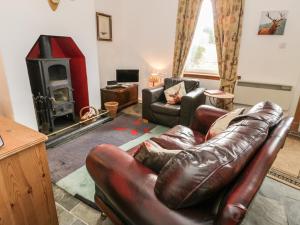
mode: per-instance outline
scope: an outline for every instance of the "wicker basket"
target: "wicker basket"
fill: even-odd
[[[116,117],[119,103],[117,102],[105,102],[104,105],[106,110],[108,110],[110,117],[114,118]]]
[[[81,109],[79,115],[80,113],[80,121],[86,121],[86,122],[85,123],[85,124],[89,124],[96,121],[98,119],[96,118],[92,119],[92,118],[97,116],[99,114],[98,109],[97,111],[94,107],[90,106],[86,106]],[[85,110],[89,109],[88,110],[88,111]],[[85,113],[83,112],[86,111]],[[87,122],[86,120],[88,120]]]

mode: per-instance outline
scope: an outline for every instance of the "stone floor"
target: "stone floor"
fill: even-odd
[[[100,212],[99,212],[83,203],[74,197],[57,186],[53,184],[53,188],[56,205],[57,213],[60,225],[114,225],[107,219],[102,221]]]
[[[300,225],[300,191],[297,190],[269,178],[266,178],[261,188],[257,194],[242,224],[243,225]],[[109,219],[103,220],[101,218],[101,214],[97,211],[81,202],[57,186],[53,185],[54,194],[55,198],[58,217],[60,225],[113,225]]]

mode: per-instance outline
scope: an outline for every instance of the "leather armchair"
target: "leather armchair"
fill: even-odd
[[[233,180],[230,184],[214,197],[207,201],[197,205],[182,209],[176,210],[172,210],[159,201],[154,192],[154,188],[157,180],[158,174],[147,168],[132,157],[136,147],[126,153],[117,147],[110,145],[101,145],[92,150],[87,159],[86,164],[89,172],[96,184],[95,202],[116,225],[186,225],[237,225],[241,223],[248,209],[251,202],[261,185],[278,152],[283,145],[293,120],[291,117],[286,117],[272,129],[263,145],[258,149],[253,157],[246,165],[237,178]],[[205,135],[208,127],[219,117],[225,114],[226,110],[222,110],[209,106],[200,106],[196,111],[191,127],[198,136]],[[175,137],[176,141],[180,141],[180,138]]]
[[[171,78],[166,78],[163,86],[156,87],[151,89],[144,89],[142,92],[142,99],[143,103],[142,110],[143,118],[155,123],[171,127],[180,124],[180,125],[189,126],[191,122],[192,115],[193,115],[197,107],[205,103],[204,88],[200,88],[199,82],[194,80],[181,79]],[[166,100],[164,94],[164,90],[168,88],[181,82],[184,81],[187,93],[182,99],[180,105],[172,105],[166,104]]]

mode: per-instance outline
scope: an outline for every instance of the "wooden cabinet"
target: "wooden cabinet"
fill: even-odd
[[[58,222],[50,177],[50,174],[47,160],[47,156],[44,143],[47,138],[46,136],[14,122],[10,120],[0,117],[0,133],[4,141],[4,147],[0,148],[0,225],[58,225]]]
[[[138,85],[134,84],[127,87],[118,87],[120,88],[109,89],[105,88],[101,89],[101,97],[102,109],[106,108],[104,106],[104,104],[105,102],[114,101],[118,102],[119,104],[118,110],[124,109],[124,108],[134,104],[138,103]]]

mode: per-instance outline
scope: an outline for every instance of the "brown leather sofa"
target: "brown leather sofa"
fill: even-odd
[[[183,125],[188,126],[190,125],[192,116],[198,106],[205,104],[205,100],[206,98],[204,94],[205,89],[200,87],[200,82],[196,80],[171,78],[165,78],[163,86],[147,89],[142,89],[142,112],[143,118],[148,120],[154,123],[172,127],[179,124]],[[163,91],[179,83],[184,81],[187,94],[183,97],[180,104],[176,105],[172,105],[166,104],[166,99]]]
[[[100,209],[117,225],[121,224],[138,225],[214,225],[235,225],[241,223],[248,209],[251,202],[261,185],[278,152],[283,146],[293,119],[290,117],[286,117],[278,121],[270,130],[265,141],[260,146],[238,175],[229,184],[208,200],[197,205],[175,210],[169,208],[159,200],[154,190],[159,175],[144,166],[132,157],[138,146],[130,150],[129,154],[114,146],[110,145],[101,145],[92,150],[87,159],[87,168],[96,184],[96,189],[95,200]],[[185,149],[191,146],[196,146],[204,142],[204,137],[212,123],[218,118],[226,113],[226,111],[209,106],[200,106],[195,113],[194,120],[190,128],[180,126],[153,140],[167,147],[181,149]],[[254,115],[258,121],[262,119],[261,115]],[[251,139],[251,129],[249,129],[249,139]],[[270,116],[272,116],[272,111],[270,111]],[[234,165],[229,163],[229,167]]]

